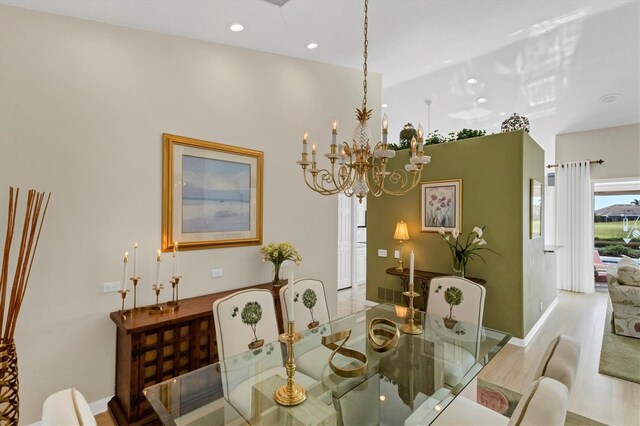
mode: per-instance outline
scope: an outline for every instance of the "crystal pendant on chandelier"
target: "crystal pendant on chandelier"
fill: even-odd
[[[370,142],[372,138],[371,132],[367,125],[365,120],[365,122],[359,122],[354,132],[353,137],[353,141],[354,145],[359,149],[363,149],[370,148]]]
[[[388,130],[388,120],[385,113],[382,122],[382,141],[372,144],[372,134],[367,124],[373,110],[367,110],[368,0],[364,0],[364,30],[363,97],[361,109],[356,109],[357,124],[350,144],[345,141],[338,149],[337,138],[337,119],[333,121],[332,137],[329,152],[324,155],[330,162],[330,167],[325,169],[318,167],[316,145],[312,145],[311,157],[309,158],[307,139],[308,135],[306,131],[303,138],[301,160],[296,162],[302,167],[305,182],[309,188],[323,195],[333,195],[341,192],[350,197],[355,195],[360,202],[368,193],[378,197],[383,194],[402,195],[416,187],[420,181],[423,167],[430,162],[430,157],[424,155],[423,148],[424,144],[421,126],[418,135],[418,139],[412,141],[409,160],[406,166],[389,172],[386,168],[388,160],[396,157],[396,151],[389,149],[387,142]]]

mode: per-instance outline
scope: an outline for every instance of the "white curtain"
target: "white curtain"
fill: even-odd
[[[558,282],[558,289],[576,292],[590,293],[594,292],[593,247],[593,226],[592,191],[590,177],[590,161],[581,161],[580,162],[560,163],[557,169],[557,178],[556,243],[563,247],[557,251]]]

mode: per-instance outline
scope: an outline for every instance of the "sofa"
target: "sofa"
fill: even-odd
[[[636,338],[640,338],[640,267],[637,260],[624,256],[616,265],[610,265],[607,271],[607,279],[608,289],[612,305],[612,329],[615,334],[627,336]]]

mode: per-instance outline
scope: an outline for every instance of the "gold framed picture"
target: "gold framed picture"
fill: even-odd
[[[543,213],[542,204],[543,206],[542,183],[534,179],[530,179],[530,239],[534,239],[542,236]]]
[[[177,240],[180,250],[188,250],[249,245],[258,245],[262,243],[262,194],[263,152],[169,134],[163,134],[163,195],[162,218],[162,251],[170,251]]]
[[[462,229],[461,223],[462,213],[462,179],[447,180],[426,182],[421,184],[421,232],[438,232],[440,227],[444,228],[445,232],[449,233],[456,229],[460,233]]]

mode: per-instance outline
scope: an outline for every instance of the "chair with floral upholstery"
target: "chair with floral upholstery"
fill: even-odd
[[[610,266],[607,271],[607,275],[608,289],[612,305],[612,330],[615,334],[627,336],[636,338],[640,338],[640,266],[636,260],[623,256],[617,265]]]

